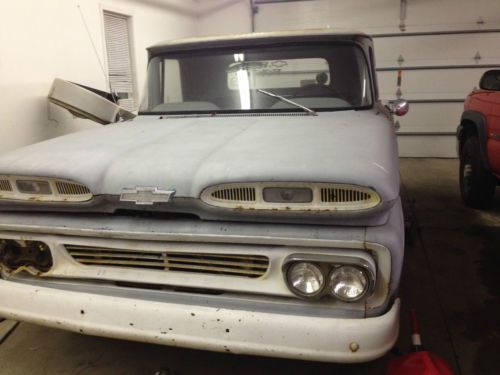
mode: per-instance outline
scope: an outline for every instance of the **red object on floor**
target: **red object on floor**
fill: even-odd
[[[444,360],[429,351],[424,350],[422,344],[417,320],[415,311],[413,308],[410,312],[410,319],[412,330],[411,340],[412,346],[415,351],[409,354],[397,357],[391,360],[388,367],[387,375],[454,375],[452,371]]]
[[[387,375],[453,375],[452,371],[444,360],[430,352],[424,351],[417,352],[414,352],[394,359],[389,363]]]

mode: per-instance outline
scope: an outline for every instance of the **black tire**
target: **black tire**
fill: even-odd
[[[462,147],[460,157],[460,167],[459,171],[460,183],[460,190],[462,198],[465,204],[473,208],[486,208],[491,206],[495,192],[496,182],[495,178],[484,166],[481,160],[479,142],[477,136],[470,136],[465,141]]]

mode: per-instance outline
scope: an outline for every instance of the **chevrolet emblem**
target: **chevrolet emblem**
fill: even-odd
[[[134,188],[123,188],[120,197],[120,201],[127,202],[133,202],[137,205],[152,205],[155,203],[164,203],[171,202],[175,194],[175,190],[161,190],[156,187],[149,187],[137,186]]]

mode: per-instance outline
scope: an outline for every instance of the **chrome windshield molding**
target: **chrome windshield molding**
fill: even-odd
[[[279,116],[286,117],[297,117],[310,116],[310,114],[295,108],[286,108],[281,109],[266,109],[244,110],[218,110],[214,112],[206,111],[140,111],[139,116],[154,116],[159,119],[194,118],[235,117],[275,117]],[[375,108],[375,104],[371,104],[367,105],[363,105],[353,107],[317,108],[312,109],[319,115],[326,114],[329,112],[352,111],[369,110]]]

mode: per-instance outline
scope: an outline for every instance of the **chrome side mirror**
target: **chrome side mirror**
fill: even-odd
[[[403,116],[407,114],[409,110],[409,104],[406,100],[402,99],[398,99],[390,103],[389,108],[390,112],[395,115],[398,116]]]

